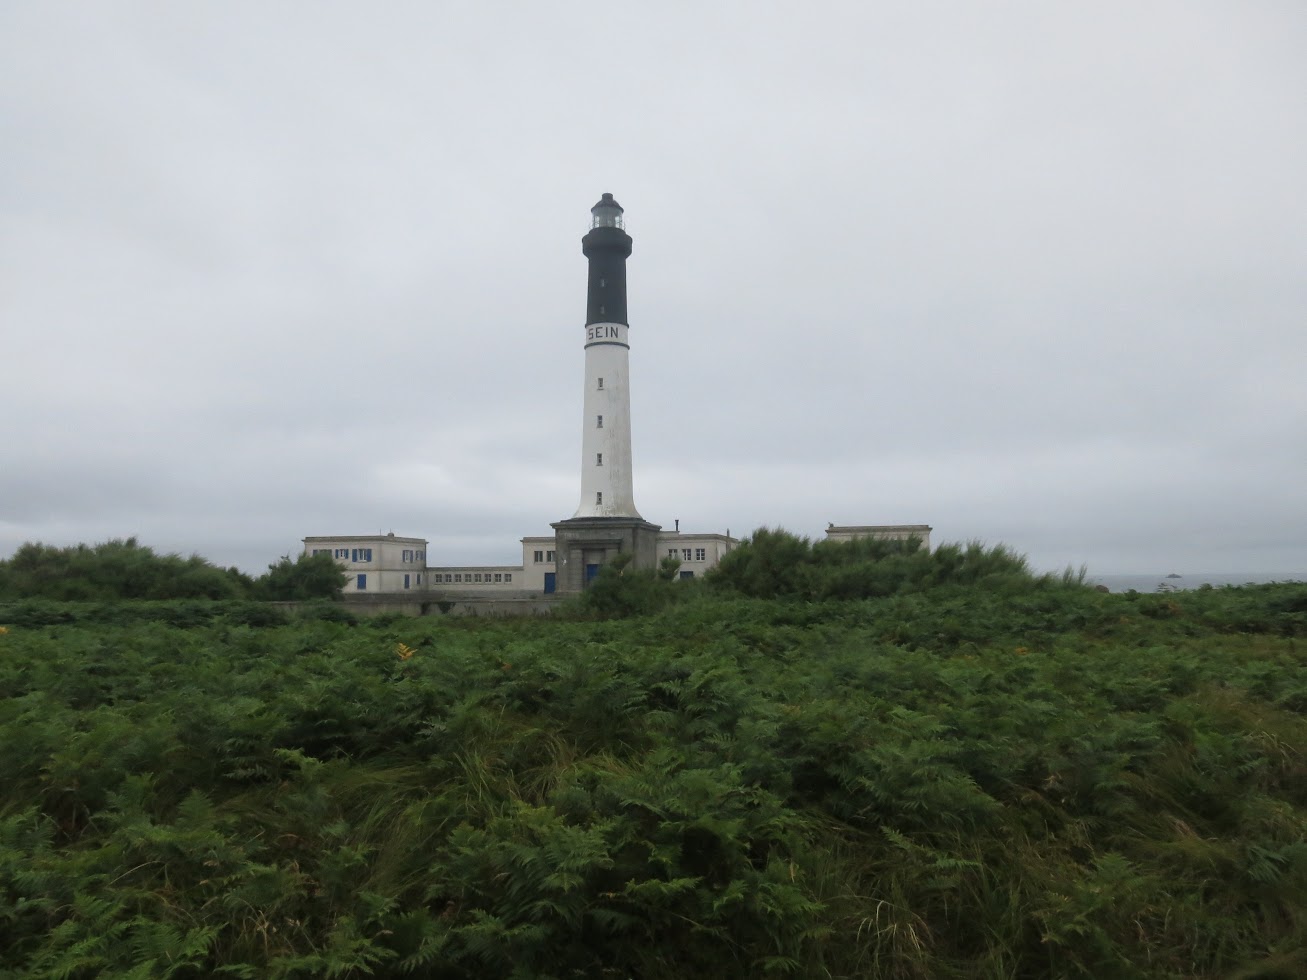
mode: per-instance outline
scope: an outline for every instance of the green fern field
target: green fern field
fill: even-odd
[[[1307,977],[1307,586],[1281,585],[1157,595],[1115,595],[1028,574],[954,575],[902,588],[849,585],[849,574],[744,589],[728,569],[715,586],[607,573],[591,599],[544,620],[297,618],[230,604],[0,604],[0,977],[756,978],[1256,978]]]

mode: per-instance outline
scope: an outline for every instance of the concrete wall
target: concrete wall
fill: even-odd
[[[368,595],[358,594],[345,597],[340,604],[342,609],[356,616],[399,615],[414,617],[452,615],[505,616],[536,616],[552,614],[558,605],[558,598],[541,596],[487,597],[456,597],[396,595]],[[297,602],[281,602],[274,605],[293,613],[304,605]]]

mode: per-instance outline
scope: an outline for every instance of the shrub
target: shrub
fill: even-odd
[[[651,614],[665,607],[691,584],[674,580],[669,573],[669,565],[665,562],[656,570],[637,570],[630,567],[631,555],[623,554],[603,566],[580,598],[578,606],[582,615],[612,618]]]
[[[84,544],[62,548],[35,543],[24,543],[8,561],[0,562],[0,586],[4,591],[1,598],[39,598],[66,601],[138,599],[227,599],[244,597],[246,589],[239,572],[217,568],[196,554],[184,559],[177,555],[157,555],[151,548],[139,544],[134,537],[90,546]]]
[[[338,598],[348,579],[348,573],[328,554],[324,552],[317,554],[301,554],[295,559],[285,556],[269,566],[268,571],[253,582],[254,594],[263,600],[294,601]]]
[[[974,586],[996,591],[1026,591],[1039,588],[1082,586],[1083,575],[1033,575],[1026,559],[1001,544],[989,548],[975,541],[963,545],[946,544],[929,553],[919,539],[889,540],[866,538],[843,541],[824,540],[814,544],[789,532],[761,528],[725,556],[707,578],[715,588],[757,598],[842,599],[866,599],[953,585]]]

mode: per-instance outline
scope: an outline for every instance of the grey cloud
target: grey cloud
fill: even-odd
[[[309,534],[388,529],[431,536],[433,561],[511,560],[519,535],[540,533],[576,506],[585,209],[606,189],[624,202],[636,247],[630,265],[636,500],[651,520],[743,533],[764,522],[816,534],[827,522],[932,522],[939,539],[1007,540],[1048,567],[1085,561],[1101,571],[1150,571],[1179,559],[1210,571],[1307,570],[1307,523],[1296,497],[1307,476],[1303,265],[1307,265],[1307,122],[1299,109],[1307,13],[1299,4],[1111,3],[1087,7],[827,4],[775,11],[672,3],[646,9],[594,4],[524,8],[510,26],[482,8],[397,2],[377,11],[315,5],[11,5],[0,17],[0,336],[7,409],[0,421],[0,554],[31,537],[68,543],[136,533],[149,543],[257,570]]]

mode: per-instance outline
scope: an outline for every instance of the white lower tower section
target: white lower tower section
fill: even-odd
[[[585,326],[585,382],[580,503],[573,517],[621,517],[642,519],[635,506],[633,496],[630,412],[628,326],[618,323],[593,323]]]

